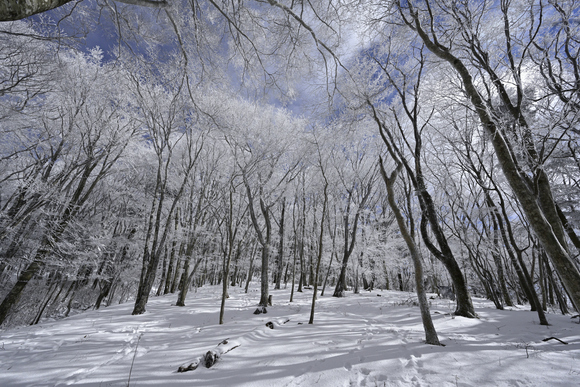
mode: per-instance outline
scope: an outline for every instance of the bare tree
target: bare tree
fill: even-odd
[[[188,108],[182,93],[185,80],[183,74],[177,73],[175,82],[169,92],[157,85],[143,84],[137,74],[131,75],[137,100],[143,113],[142,119],[155,154],[157,167],[155,182],[152,194],[152,201],[149,214],[142,258],[142,267],[137,297],[132,315],[145,313],[145,307],[156,276],[158,265],[167,240],[178,203],[188,184],[190,175],[202,150],[204,138],[204,128],[197,127],[187,122],[195,117],[187,117]],[[179,173],[177,185],[172,179],[174,172]],[[167,207],[166,199],[170,202]]]
[[[529,47],[539,38],[544,27],[534,16],[527,25],[530,39],[525,43],[519,43],[513,32],[514,23],[509,2],[501,2],[500,15],[504,24],[504,42],[505,61],[493,62],[489,50],[482,44],[483,38],[482,33],[483,23],[490,11],[487,7],[477,10],[478,16],[474,16],[474,11],[469,5],[454,1],[449,14],[446,6],[444,10],[434,1],[397,3],[401,19],[421,40],[429,50],[457,72],[462,82],[462,87],[467,99],[477,113],[482,126],[488,135],[502,169],[528,220],[561,278],[576,309],[580,310],[580,272],[571,257],[563,226],[552,194],[549,179],[544,168],[545,157],[551,153],[549,149],[538,151],[529,120],[530,116],[525,110],[526,89],[522,72]],[[436,19],[441,12],[451,16],[451,26],[440,24]],[[494,90],[478,87],[475,78],[484,75],[486,83],[493,86]],[[516,86],[516,94],[512,96],[507,85],[508,80]],[[499,104],[494,104],[492,94],[498,96]],[[535,5],[530,5],[531,15],[535,15]],[[504,71],[510,76],[507,80],[500,71]],[[516,50],[520,50],[522,55],[516,59]],[[540,6],[540,12],[545,12],[544,6]],[[464,54],[469,59],[461,59]]]
[[[42,129],[51,134],[47,143],[47,157],[40,166],[35,154],[39,149],[30,148],[33,174],[25,173],[29,180],[22,185],[11,201],[12,205],[8,211],[8,223],[13,225],[23,222],[35,213],[36,220],[42,223],[41,238],[35,252],[31,252],[32,260],[28,262],[0,306],[0,323],[4,322],[9,313],[18,302],[23,291],[32,278],[40,272],[63,239],[70,225],[84,208],[102,181],[121,157],[125,148],[135,131],[135,125],[123,117],[122,96],[115,93],[111,87],[116,82],[122,83],[119,74],[109,66],[102,66],[98,58],[89,58],[78,54],[62,57],[59,87],[51,93],[53,104],[45,104],[40,121]],[[45,187],[49,196],[33,193],[32,186]],[[38,211],[46,211],[44,215],[38,216]],[[55,167],[58,160],[59,166]]]
[[[415,283],[421,314],[427,344],[436,345],[441,345],[431,318],[428,301],[427,300],[423,276],[422,259],[419,249],[407,228],[406,220],[400,210],[395,197],[394,187],[398,173],[403,169],[403,164],[396,159],[397,155],[393,152],[390,157],[395,158],[396,167],[390,175],[386,174],[382,158],[380,160],[381,174],[386,185],[389,205],[394,214],[401,233],[408,247],[415,270]]]

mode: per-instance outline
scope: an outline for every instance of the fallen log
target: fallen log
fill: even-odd
[[[206,352],[206,354],[197,358],[191,363],[182,365],[178,368],[177,372],[181,373],[197,369],[201,363],[207,368],[211,368],[223,355],[240,346],[238,342],[233,341],[229,341],[229,339],[226,339],[221,342],[213,349]]]

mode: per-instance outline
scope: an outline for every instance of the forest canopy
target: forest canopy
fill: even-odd
[[[579,7],[576,1],[481,1],[439,0],[395,1],[270,1],[172,0],[167,2],[87,0],[65,4],[51,2],[51,10],[22,20],[12,8],[1,9],[0,38],[0,325],[29,324],[115,303],[134,302],[133,314],[144,313],[149,296],[175,293],[178,305],[185,305],[188,290],[206,284],[223,284],[221,324],[229,287],[261,281],[259,306],[268,307],[270,286],[314,287],[311,324],[317,291],[331,291],[336,298],[373,287],[418,291],[428,343],[439,344],[426,307],[425,291],[455,297],[457,316],[476,317],[471,296],[487,296],[499,308],[527,302],[542,324],[549,324],[545,312],[551,306],[565,313],[580,309],[579,208],[580,157],[579,152],[580,76]]]

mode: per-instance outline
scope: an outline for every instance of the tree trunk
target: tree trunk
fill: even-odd
[[[229,285],[228,278],[230,269],[231,257],[233,246],[229,246],[227,254],[224,257],[223,272],[224,279],[222,283],[222,293],[220,309],[219,322],[220,326],[224,323],[223,318],[224,320],[225,306],[225,300],[229,297],[228,292],[228,283]]]
[[[185,306],[185,301],[187,294],[192,282],[196,272],[203,258],[201,257],[197,259],[193,269],[189,274],[190,259],[186,260],[186,262],[184,266],[183,275],[182,274],[183,279],[180,283],[179,291],[176,306]]]
[[[328,268],[325,275],[322,288],[321,295],[322,296],[324,296],[324,294],[327,282],[332,268],[332,263],[335,253],[333,250],[331,253],[331,257],[329,263]]]
[[[415,275],[416,289],[425,333],[426,343],[433,345],[441,345],[430,315],[429,307],[424,286],[422,262],[420,252],[414,240],[411,236],[407,228],[405,219],[397,205],[394,195],[394,186],[397,175],[402,168],[402,164],[398,164],[397,168],[393,171],[390,177],[387,175],[383,165],[382,159],[380,159],[381,174],[386,185],[389,205],[394,214],[398,224],[400,232],[408,247],[415,271]]]
[[[166,279],[163,294],[167,294],[170,293],[171,287],[174,282],[174,272],[175,254],[171,254],[169,260],[168,266],[166,274]]]
[[[284,197],[281,206],[281,217],[279,229],[279,244],[277,260],[277,269],[276,278],[275,289],[279,290],[280,288],[283,269],[283,263],[284,241],[284,230],[285,212],[286,202]]]
[[[167,273],[166,269],[168,256],[167,248],[165,252],[162,265],[162,271],[160,280],[156,294],[156,296],[160,296],[167,280]]]
[[[346,283],[346,273],[348,261],[354,249],[355,244],[359,218],[360,218],[360,214],[371,194],[372,183],[372,179],[370,178],[360,203],[359,204],[352,225],[352,229],[349,228],[350,206],[352,198],[352,189],[349,193],[347,204],[346,212],[343,217],[344,237],[343,257],[342,261],[340,274],[333,295],[335,297],[344,297],[347,288]],[[350,235],[350,242],[349,239],[349,233]]]
[[[109,293],[111,289],[113,281],[113,279],[112,279],[108,281],[101,281],[100,283],[101,289],[99,293],[99,295],[95,303],[94,309],[98,310],[100,307],[103,299],[108,296]]]
[[[500,255],[499,236],[499,231],[498,227],[497,222],[494,216],[492,214],[493,226],[494,224],[493,234],[494,248],[491,253],[495,263],[497,272],[497,278],[504,301],[506,306],[513,306],[506,284],[504,272],[503,263]]]
[[[262,247],[261,262],[261,293],[259,305],[264,307],[268,307],[269,289],[268,276],[269,254],[271,238],[271,232],[270,209],[265,203],[262,197],[259,198],[260,209],[264,218],[265,226],[265,236],[262,231],[258,222],[254,208],[254,199],[248,182],[244,173],[243,177],[248,199],[248,206],[252,223],[257,235],[259,243]]]
[[[12,309],[18,302],[24,289],[28,283],[41,269],[42,265],[41,261],[35,260],[29,264],[25,270],[21,272],[18,278],[16,283],[0,305],[0,325],[5,321],[8,315]]]
[[[267,307],[268,305],[269,290],[268,275],[269,251],[269,244],[265,244],[262,248],[261,261],[261,285],[260,289],[261,293],[259,304],[261,306]]]
[[[315,308],[318,286],[318,281],[323,251],[324,222],[327,208],[328,196],[327,189],[328,191],[328,181],[327,181],[323,171],[322,173],[325,181],[324,190],[323,195],[324,195],[322,212],[320,224],[320,231],[318,243],[318,251],[316,263],[315,277],[314,281],[313,290],[313,294],[311,306],[311,311],[309,320],[309,324],[313,324]]]
[[[460,267],[456,260],[445,235],[441,227],[440,222],[433,199],[428,190],[423,173],[421,160],[422,154],[422,138],[418,120],[418,110],[414,108],[410,110],[404,93],[398,90],[407,116],[413,127],[414,139],[415,143],[413,152],[414,162],[414,169],[404,157],[401,151],[397,146],[392,133],[384,125],[377,115],[376,108],[372,104],[373,117],[379,128],[380,134],[392,157],[404,166],[415,190],[422,214],[420,225],[421,236],[427,248],[445,267],[449,274],[455,290],[456,298],[456,307],[455,314],[465,317],[472,318],[476,316],[466,282]],[[430,229],[439,247],[434,246],[429,234]],[[415,93],[413,102],[416,107],[419,103],[419,96]],[[425,63],[421,62],[421,69]]]
[[[174,273],[173,278],[171,282],[170,293],[174,294],[179,287],[180,287],[181,283],[180,279],[183,278],[181,271],[182,271],[181,265],[181,261],[180,257],[176,257],[176,264]],[[187,272],[185,275],[187,276]]]

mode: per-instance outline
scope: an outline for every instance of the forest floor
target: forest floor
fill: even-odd
[[[539,326],[536,314],[521,306],[502,311],[494,309],[490,301],[473,298],[479,320],[450,316],[454,304],[450,300],[432,299],[431,312],[440,339],[445,346],[426,346],[418,307],[414,305],[415,296],[411,293],[378,290],[349,295],[341,299],[331,297],[331,290],[317,301],[314,325],[308,325],[312,289],[295,295],[294,303],[288,302],[291,289],[271,290],[274,303],[265,314],[253,315],[260,294],[256,285],[247,295],[238,287],[230,289],[230,297],[226,302],[225,325],[218,325],[221,287],[206,287],[190,291],[185,307],[175,307],[176,295],[151,297],[145,315],[131,316],[132,303],[117,305],[59,320],[0,331],[0,386],[128,386],[219,386],[330,386],[580,386],[580,325],[577,318],[553,313],[547,314],[551,326]],[[179,366],[188,364],[215,348],[225,352],[211,369],[201,365],[195,370],[183,373],[176,372]],[[553,340],[543,341],[554,336],[568,344]],[[273,330],[265,325],[272,322]],[[228,343],[218,347],[226,338]]]

